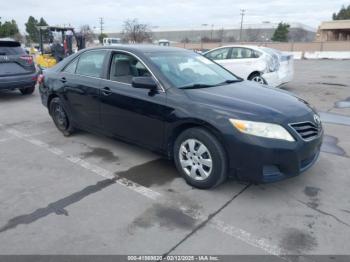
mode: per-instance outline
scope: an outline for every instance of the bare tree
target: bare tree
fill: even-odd
[[[129,19],[124,22],[122,36],[123,34],[123,40],[126,42],[136,43],[149,42],[151,41],[152,33],[150,28],[149,25],[145,24],[139,23],[137,19]]]
[[[89,25],[85,24],[80,27],[80,29],[79,33],[85,37],[86,42],[90,42],[89,43],[93,42],[96,37],[93,31],[90,27]]]

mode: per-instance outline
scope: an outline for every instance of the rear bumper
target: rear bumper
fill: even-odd
[[[15,89],[26,88],[34,86],[36,84],[37,78],[38,73],[37,72],[30,74],[13,76],[5,77],[0,77],[0,90],[9,89]]]
[[[278,87],[293,80],[293,77],[294,75],[292,71],[286,72],[282,72],[278,71],[276,72],[266,73],[262,76],[266,81],[269,86],[274,87]]]

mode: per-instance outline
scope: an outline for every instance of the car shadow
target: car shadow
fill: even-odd
[[[0,90],[0,102],[4,101],[21,100],[27,100],[33,97],[34,96],[36,96],[36,93],[34,93],[31,95],[22,95],[20,91],[18,90]]]

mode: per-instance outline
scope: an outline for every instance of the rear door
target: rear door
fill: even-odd
[[[20,43],[13,41],[0,41],[0,77],[12,76],[30,74],[35,73],[35,68],[32,57],[26,54],[24,50],[20,45]]]
[[[258,63],[257,62],[260,55],[259,52],[256,51],[252,49],[243,47],[232,47],[232,49],[228,57],[225,61],[225,67],[232,72],[238,76],[244,79],[247,79],[250,74],[255,71],[260,71],[264,68],[260,68],[260,64]]]
[[[74,121],[83,126],[89,128],[99,128],[100,123],[99,116],[100,103],[99,101],[101,76],[108,51],[106,50],[94,50],[90,51],[87,51],[83,53],[64,68],[62,72],[60,73],[58,81],[63,85],[64,94],[64,98],[69,108]]]

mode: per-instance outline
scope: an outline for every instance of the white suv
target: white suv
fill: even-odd
[[[277,87],[289,82],[293,79],[294,71],[293,55],[286,54],[274,49],[264,47],[254,46],[233,45],[231,46],[226,46],[214,49],[209,51],[204,54],[207,58],[211,59],[220,64],[233,73],[241,78],[258,82],[262,84],[266,84],[273,87]]]

